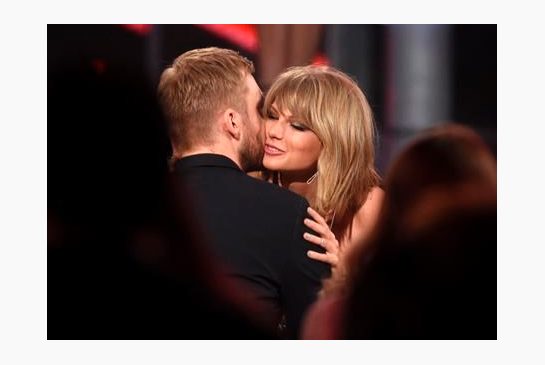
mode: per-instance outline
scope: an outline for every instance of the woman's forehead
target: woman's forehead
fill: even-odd
[[[279,112],[285,114],[290,113],[288,114],[296,113],[300,108],[302,100],[299,96],[294,93],[288,94],[285,93],[281,95],[276,95],[271,101],[271,105]]]
[[[271,104],[271,108],[278,113],[279,113],[285,117],[287,118],[296,117],[297,117],[297,115],[291,111],[288,107],[284,106],[279,106],[276,102]]]

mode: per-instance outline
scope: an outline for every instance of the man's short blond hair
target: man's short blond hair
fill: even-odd
[[[246,75],[254,73],[254,67],[252,62],[233,50],[211,47],[188,51],[176,58],[171,66],[162,73],[158,88],[159,99],[168,122],[171,141],[173,148],[178,151],[184,151],[197,144],[210,144],[214,141],[213,124],[219,114],[229,106],[243,113],[246,111],[244,96],[246,92],[245,81]]]

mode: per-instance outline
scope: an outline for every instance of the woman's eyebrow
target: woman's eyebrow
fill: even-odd
[[[302,123],[306,123],[306,119],[301,116],[295,114],[291,114],[287,119],[291,121],[296,121]]]

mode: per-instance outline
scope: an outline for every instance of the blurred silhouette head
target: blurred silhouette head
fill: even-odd
[[[470,128],[455,124],[445,124],[428,130],[406,147],[392,164],[385,180],[388,189],[384,213],[390,218],[401,224],[407,219],[410,211],[419,211],[422,219],[426,220],[425,211],[418,207],[423,204],[428,205],[436,197],[435,202],[445,204],[454,203],[461,204],[475,202],[496,201],[496,162],[488,147],[479,135]],[[405,234],[401,231],[397,232],[401,235]],[[417,219],[411,214],[412,220]]]
[[[402,151],[387,173],[385,187],[386,195],[384,209],[370,246],[371,250],[355,250],[349,260],[353,279],[346,321],[346,337],[351,338],[420,338],[435,339],[464,338],[496,338],[496,164],[493,156],[479,136],[468,128],[448,123],[423,133]]]
[[[99,229],[105,225],[119,227],[129,224],[136,224],[141,220],[148,220],[159,209],[156,205],[165,189],[166,160],[169,152],[168,141],[163,120],[152,90],[142,78],[111,67],[105,72],[98,73],[91,65],[80,64],[72,69],[53,70],[48,73],[48,90],[49,148],[48,152],[49,206],[68,221]]]
[[[110,65],[99,73],[91,65],[81,64],[71,69],[49,70],[48,78],[48,335],[57,338],[212,338],[248,338],[264,336],[236,310],[216,276],[215,264],[202,247],[198,227],[184,193],[168,172],[169,142],[161,112],[153,89],[140,77]]]

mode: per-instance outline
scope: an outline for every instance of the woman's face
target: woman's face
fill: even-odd
[[[315,133],[309,129],[305,121],[292,115],[290,111],[286,110],[279,111],[274,102],[267,112],[266,119],[266,129],[265,152],[263,162],[265,168],[272,171],[289,172],[309,178],[315,172],[317,163],[322,147],[321,143]]]

